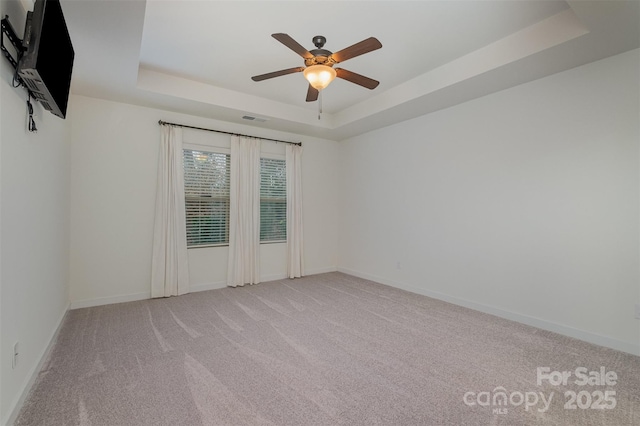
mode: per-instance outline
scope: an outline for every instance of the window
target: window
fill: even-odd
[[[260,193],[260,241],[265,242],[286,241],[286,164],[285,160],[266,158],[260,158],[260,174],[261,178]]]
[[[184,149],[183,154],[183,164],[184,170],[187,247],[198,247],[214,245],[229,244],[229,235],[230,159],[228,154],[191,150]]]
[[[184,149],[183,156],[187,244],[187,248],[203,247],[215,245],[224,245],[229,243],[230,177],[230,154]],[[267,158],[260,158],[260,242],[277,242],[286,241],[286,160]]]

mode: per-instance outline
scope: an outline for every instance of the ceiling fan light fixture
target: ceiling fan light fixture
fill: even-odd
[[[306,68],[303,72],[304,76],[312,87],[318,90],[321,90],[327,87],[335,78],[337,73],[333,68],[326,65],[313,65]]]

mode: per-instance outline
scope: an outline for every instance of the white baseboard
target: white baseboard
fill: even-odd
[[[111,304],[151,299],[151,295],[150,291],[123,295],[111,296],[92,299],[87,299],[71,302],[69,309],[75,309],[99,306]],[[196,292],[220,289],[226,287],[226,281],[218,281],[220,282],[202,283],[190,285],[190,292]],[[335,267],[327,267],[325,268],[317,268],[309,271],[304,275],[313,275],[330,272],[335,272],[339,269]],[[262,282],[273,281],[288,278],[286,274],[273,274],[260,277]]]
[[[190,285],[190,291],[191,293],[218,289],[225,288],[226,286],[226,282],[222,281],[218,282],[208,283],[202,283],[198,284]]]
[[[335,267],[327,267],[323,268],[318,268],[305,271],[305,276],[311,275],[315,275],[324,273],[337,272],[339,268]]]
[[[150,291],[148,292],[144,292],[132,294],[124,295],[111,296],[92,299],[88,299],[76,301],[72,301],[70,305],[70,309],[75,309],[99,306],[111,304],[120,303],[143,300],[150,299],[151,295]]]
[[[262,276],[260,278],[260,282],[267,282],[279,280],[286,279],[287,277],[286,273],[283,273],[279,274],[274,274]]]
[[[13,426],[21,409],[37,377],[49,355],[54,343],[56,340],[65,317],[70,308],[70,304],[67,304],[60,317],[46,347],[40,355],[39,360],[33,368],[29,372],[16,398],[9,407],[9,415],[4,424]]]
[[[567,336],[598,345],[610,348],[635,355],[640,355],[640,345],[611,338],[542,319],[513,312],[492,306],[479,303],[464,299],[459,298],[417,287],[411,285],[345,268],[339,267],[338,271],[351,275],[426,296],[510,320]]]
[[[307,271],[305,271],[305,276],[315,275],[325,273],[334,272],[338,271],[336,267],[328,267],[324,268],[318,268]],[[261,277],[261,282],[266,282],[287,279],[288,275],[285,273],[281,274],[274,274]]]

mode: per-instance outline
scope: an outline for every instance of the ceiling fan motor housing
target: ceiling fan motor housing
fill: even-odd
[[[305,58],[305,66],[322,65],[332,66],[336,63],[334,62],[331,57],[332,52],[322,48],[326,42],[326,37],[319,35],[313,37],[312,42],[317,48],[309,51],[313,56],[313,58]]]
[[[318,65],[322,65],[333,66],[336,62],[331,58],[332,52],[324,49],[314,49],[309,51],[314,57],[305,59],[305,65],[307,66]]]

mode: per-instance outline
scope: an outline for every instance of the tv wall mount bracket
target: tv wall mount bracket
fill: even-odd
[[[17,73],[18,63],[22,55],[26,49],[23,45],[23,40],[18,37],[14,29],[9,21],[9,16],[5,14],[5,17],[1,20],[0,49],[5,57],[10,63],[14,70],[13,83],[15,87],[23,86],[28,93],[27,104],[29,116],[29,122],[28,127],[29,131],[37,131],[33,117],[33,108],[29,98],[37,99]],[[6,37],[15,50],[16,57],[13,56],[5,44],[5,37]]]
[[[25,49],[22,44],[22,40],[18,37],[9,20],[9,16],[7,14],[1,21],[1,28],[2,32],[0,36],[0,49],[15,70],[17,69],[19,60]],[[15,50],[17,57],[14,58],[5,44],[5,37],[6,37]]]

